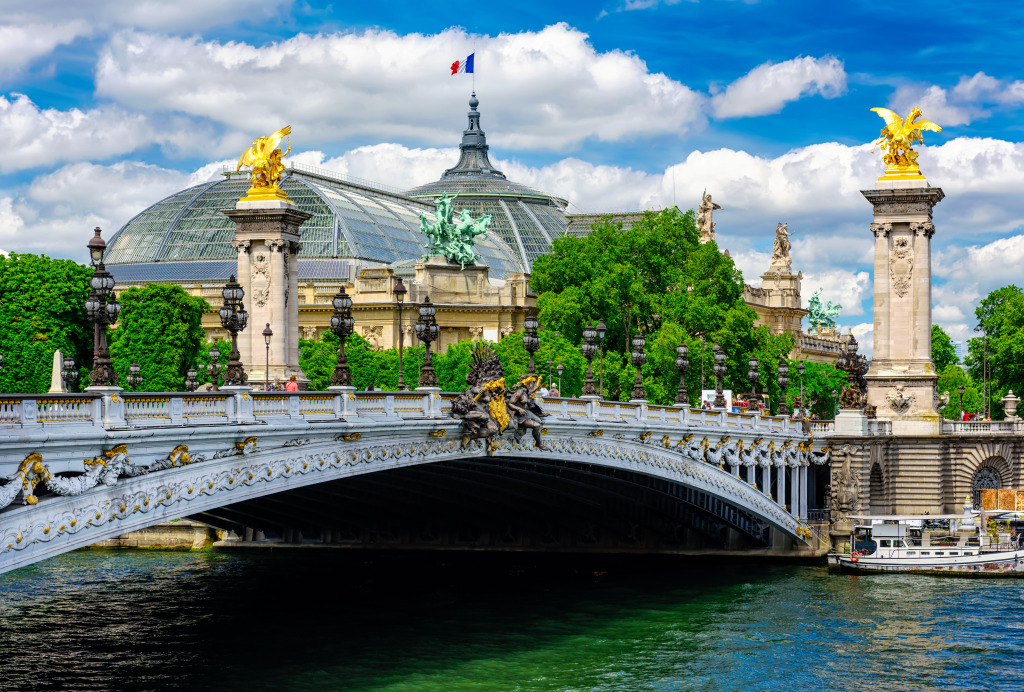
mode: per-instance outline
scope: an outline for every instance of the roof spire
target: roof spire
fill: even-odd
[[[481,176],[505,180],[506,178],[502,172],[495,169],[489,160],[485,134],[480,127],[480,114],[477,109],[479,103],[474,90],[469,101],[468,126],[464,131],[462,141],[460,145],[460,159],[456,166],[445,171],[441,179],[454,176]]]

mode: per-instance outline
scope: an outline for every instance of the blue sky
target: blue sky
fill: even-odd
[[[956,337],[968,336],[977,299],[1012,280],[1024,253],[1024,151],[1020,116],[1024,101],[1024,69],[1019,67],[1024,7],[1009,3],[933,3],[895,12],[878,3],[840,3],[628,0],[590,3],[317,3],[286,0],[94,0],[52,0],[29,4],[0,0],[0,124],[7,137],[0,155],[0,249],[84,259],[84,242],[95,224],[112,233],[134,214],[172,192],[216,176],[254,137],[291,123],[294,160],[403,188],[436,179],[455,159],[471,83],[469,76],[449,76],[448,64],[476,49],[476,86],[493,156],[510,177],[566,197],[579,209],[692,207],[705,187],[724,208],[716,214],[720,244],[729,249],[752,284],[766,267],[776,222],[788,221],[806,300],[816,287],[845,306],[842,324],[869,340],[871,311],[870,208],[857,191],[870,187],[883,166],[869,146],[882,124],[869,108],[918,106],[945,130],[928,136],[919,161],[930,181],[948,194],[936,210],[934,318]]]

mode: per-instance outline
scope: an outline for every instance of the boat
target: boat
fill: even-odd
[[[830,565],[842,572],[859,574],[895,572],[971,576],[1024,576],[1024,548],[1008,533],[991,535],[988,520],[1002,521],[1002,513],[987,513],[973,510],[969,499],[964,503],[964,514],[930,515],[855,515],[848,553],[834,553],[829,556]]]

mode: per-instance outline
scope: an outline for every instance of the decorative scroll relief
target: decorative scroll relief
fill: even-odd
[[[179,503],[266,483],[275,483],[297,476],[334,470],[341,471],[365,465],[383,464],[388,467],[418,463],[435,458],[441,459],[483,451],[481,443],[473,442],[467,450],[461,449],[457,440],[433,439],[425,441],[354,447],[341,452],[321,451],[270,460],[261,460],[245,450],[255,451],[255,438],[251,438],[229,450],[229,455],[252,459],[246,463],[234,463],[229,467],[191,464],[192,473],[169,480],[159,475],[146,475],[141,481],[130,481],[133,487],[112,498],[106,493],[95,500],[84,497],[55,511],[45,512],[50,499],[23,517],[20,525],[0,529],[0,555],[81,531],[91,527],[102,527],[111,522],[130,519],[134,515],[147,513],[157,507],[171,507]],[[39,455],[31,455],[22,466],[38,463]],[[183,465],[180,451],[176,456],[178,465]],[[138,475],[151,473],[154,464]]]
[[[911,287],[914,264],[914,257],[913,250],[909,237],[899,237],[894,240],[890,257],[890,281],[893,292],[900,297],[904,297]]]
[[[886,398],[890,406],[897,414],[901,416],[908,412],[915,402],[916,398],[913,394],[909,395],[905,394],[905,385],[896,385],[892,391],[887,394]]]

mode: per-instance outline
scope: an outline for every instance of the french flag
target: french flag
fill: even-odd
[[[451,75],[455,75],[461,73],[474,73],[474,59],[475,53],[471,54],[462,61],[455,60],[451,65]]]

